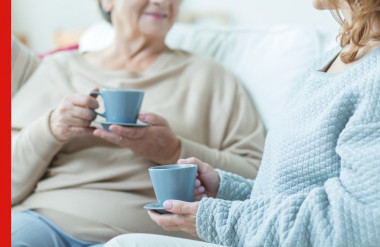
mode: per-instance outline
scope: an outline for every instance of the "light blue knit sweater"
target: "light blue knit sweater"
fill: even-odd
[[[248,180],[236,175],[218,170],[221,180],[217,199],[207,198],[202,199],[197,216],[197,233],[205,241],[234,247],[246,246],[380,246],[380,48],[375,50],[341,73],[327,74],[316,70],[323,67],[337,55],[338,50],[331,52],[320,59],[298,87],[296,96],[289,104],[277,123],[268,133],[262,163],[256,181]]]

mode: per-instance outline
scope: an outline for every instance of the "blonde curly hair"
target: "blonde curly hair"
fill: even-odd
[[[380,0],[345,0],[349,6],[352,14],[350,23],[346,20],[344,20],[338,11],[338,0],[330,0],[331,7],[334,18],[339,22],[342,27],[342,29],[339,35],[341,48],[350,45],[348,49],[341,54],[341,58],[344,63],[349,63],[354,61],[360,48],[361,48],[368,44],[369,41],[380,41],[380,31],[378,30],[375,32],[372,30],[374,22],[380,22]]]

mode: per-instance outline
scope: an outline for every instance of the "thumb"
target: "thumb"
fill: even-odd
[[[198,173],[203,174],[201,173],[207,172],[207,167],[208,165],[200,160],[194,157],[190,157],[192,158],[182,159],[178,160],[178,163],[181,164],[196,164],[198,168]]]
[[[193,207],[192,208],[192,203],[183,201],[175,200],[166,200],[163,205],[165,210],[171,212],[175,214],[185,215],[186,214],[194,214],[195,216],[197,209]]]
[[[91,93],[92,92],[99,92],[99,88],[97,87],[93,89],[89,92]],[[91,97],[96,98],[97,98],[98,95],[92,94]]]
[[[143,114],[139,114],[139,120],[140,120],[145,123],[147,123],[151,125],[162,125],[167,126],[168,124],[166,120],[162,117],[158,115],[151,113],[147,113]]]

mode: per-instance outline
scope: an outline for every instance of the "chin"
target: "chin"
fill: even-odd
[[[147,28],[141,29],[139,30],[143,30],[142,33],[143,33],[147,36],[155,38],[165,38],[165,37],[170,29],[170,28],[166,26],[164,27],[160,25],[155,25],[157,26],[152,25],[151,26]]]
[[[144,32],[145,35],[149,37],[156,38],[165,38],[167,33],[166,31],[155,30],[152,30]]]

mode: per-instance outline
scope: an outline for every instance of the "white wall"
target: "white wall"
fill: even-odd
[[[26,36],[32,49],[38,52],[45,52],[54,48],[53,33],[58,30],[79,29],[83,29],[100,20],[101,18],[97,4],[97,0],[12,0],[12,31]],[[258,26],[276,24],[292,23],[316,25],[321,25],[331,30],[337,30],[338,26],[330,15],[328,11],[321,12],[313,9],[311,0],[184,0],[182,7],[182,14],[189,10],[203,12],[216,11],[225,12],[230,16],[231,24],[243,26]]]
[[[27,37],[30,47],[37,52],[45,52],[51,50],[54,46],[53,33],[58,30],[75,29],[83,29],[89,26],[95,22],[101,19],[96,0],[12,0],[12,31],[25,35]]]
[[[290,23],[314,25],[321,25],[333,31],[338,30],[338,25],[332,17],[329,11],[319,11],[314,9],[312,5],[312,0],[185,0],[182,6],[186,9],[191,9],[205,11],[210,10],[208,9],[218,10],[230,13],[233,24],[252,26],[259,26],[269,24]]]

